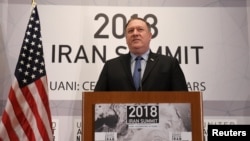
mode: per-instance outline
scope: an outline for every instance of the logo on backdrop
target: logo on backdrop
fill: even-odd
[[[96,63],[97,59],[104,63],[108,58],[106,57],[110,56],[109,51],[110,48],[114,48],[114,51],[117,56],[128,52],[126,45],[122,44],[110,46],[106,44],[100,45],[95,45],[95,41],[92,46],[88,46],[84,45],[74,46],[67,44],[52,44],[51,53],[52,51],[51,58],[51,62],[54,63]],[[104,13],[97,13],[93,19],[93,23],[97,22],[101,23],[98,28],[94,29],[92,36],[94,40],[98,43],[104,40],[125,40],[125,31],[123,30],[126,24],[129,19],[123,14],[116,14],[112,17]],[[166,45],[160,45],[156,46],[152,46],[157,53],[163,54],[175,57],[179,60],[180,64],[190,64],[188,63],[200,64],[200,52],[204,49],[204,45],[178,45],[174,47]],[[158,24],[159,22],[157,16],[153,14],[146,14],[143,18],[148,21],[151,27],[152,35],[153,39],[158,37],[160,29],[159,30]],[[138,17],[138,13],[130,16],[131,17]],[[176,51],[170,51],[175,47]],[[110,32],[107,32],[111,26]]]

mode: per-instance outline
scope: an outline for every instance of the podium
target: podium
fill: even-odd
[[[118,123],[118,120],[126,118],[126,128],[122,128],[127,130],[124,134],[129,134],[128,130],[133,129],[138,125],[138,130],[134,131],[133,130],[133,134],[142,134],[142,130],[146,130],[143,133],[149,135],[149,128],[154,127],[159,124],[159,129],[163,129],[161,128],[164,127],[164,132],[169,132],[168,136],[165,134],[161,136],[167,136],[165,140],[177,141],[184,140],[183,138],[187,138],[185,140],[200,141],[204,141],[203,130],[203,101],[201,92],[144,92],[146,91],[139,92],[135,91],[127,92],[113,91],[111,92],[83,92],[82,99],[83,103],[82,106],[83,110],[82,115],[82,126],[83,130],[82,135],[84,141],[90,141],[103,140],[101,139],[96,139],[97,137],[96,133],[100,133],[100,136],[104,136],[105,131],[102,135],[102,131],[96,131],[97,126],[96,120],[106,114],[105,109],[107,109],[107,105],[111,105],[115,108],[124,108],[123,112],[114,112],[117,118],[112,118],[111,122]],[[110,128],[108,132],[114,133],[112,140],[116,140],[115,139],[117,135],[114,130],[110,130]],[[101,110],[99,108],[99,112],[104,112],[100,114],[96,111],[99,107],[103,106]],[[124,113],[123,118],[118,116],[117,115]],[[138,136],[136,141],[139,141]],[[104,127],[100,128],[104,130]],[[120,136],[123,133],[119,133]],[[145,136],[141,136],[142,139]],[[108,140],[110,139],[102,139],[104,140]],[[98,126],[102,124],[98,124]]]

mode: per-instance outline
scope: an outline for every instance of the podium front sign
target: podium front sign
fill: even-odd
[[[165,141],[203,141],[202,112],[202,104],[201,93],[193,92],[171,92],[173,93],[165,92],[93,92],[89,92],[84,94],[83,99],[83,106],[84,110],[83,119],[84,128],[83,132],[84,140],[101,141],[150,141],[154,140]]]
[[[111,104],[104,103],[95,104],[95,129],[94,140],[97,141],[148,141],[156,140],[163,141],[192,141],[191,114],[191,108],[190,103],[130,103],[126,104],[122,103],[109,103]],[[185,113],[182,112],[185,111]]]

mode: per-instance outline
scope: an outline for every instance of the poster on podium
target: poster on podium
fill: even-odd
[[[94,141],[192,141],[192,131],[191,108],[191,103],[96,103],[94,106]]]
[[[135,91],[127,92],[115,92],[84,92],[82,97],[83,101],[82,108],[83,106],[83,114],[82,118],[83,124],[83,130],[82,135],[86,141],[204,141],[203,130],[203,115],[202,92],[139,92]]]

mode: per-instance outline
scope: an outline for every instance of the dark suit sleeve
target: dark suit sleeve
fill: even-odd
[[[107,75],[108,67],[107,69],[108,65],[106,64],[104,64],[104,66],[100,74],[99,78],[95,87],[94,91],[107,91],[108,89],[108,73]]]

